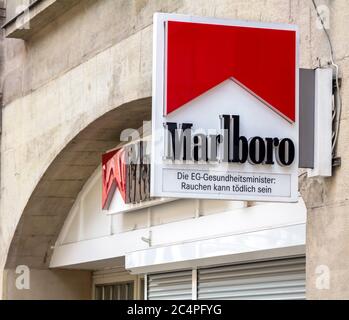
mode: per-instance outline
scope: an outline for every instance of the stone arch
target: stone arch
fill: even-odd
[[[10,245],[5,268],[12,269],[23,264],[36,269],[44,269],[48,268],[53,246],[66,217],[84,184],[100,163],[101,154],[119,143],[120,134],[124,128],[139,128],[144,120],[151,120],[151,97],[146,97],[126,103],[106,113],[91,123],[70,141],[49,166],[32,193],[23,211]]]

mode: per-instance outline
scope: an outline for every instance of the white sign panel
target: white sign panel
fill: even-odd
[[[171,14],[154,14],[154,48],[151,180],[151,196],[162,197],[294,202],[298,197],[298,77],[297,50],[298,37],[296,27],[291,25],[269,24],[203,18]]]

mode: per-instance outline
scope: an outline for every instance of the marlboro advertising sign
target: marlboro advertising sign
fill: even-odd
[[[151,171],[151,196],[162,197],[294,202],[298,199],[298,64],[297,59],[298,37],[297,28],[291,25],[259,23],[196,17],[173,14],[154,14],[154,52]]]
[[[107,153],[102,156],[102,207],[104,210],[108,210],[117,190],[118,192],[120,202],[125,205],[130,204],[135,204],[150,200],[150,167],[148,158],[149,154],[148,141],[144,140],[142,140],[129,144]],[[123,205],[122,209],[124,210],[129,209]]]

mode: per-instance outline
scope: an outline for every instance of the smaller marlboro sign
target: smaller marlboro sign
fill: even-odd
[[[121,196],[122,204],[136,204],[150,200],[150,175],[149,152],[147,146],[148,142],[143,140],[122,147],[116,150],[110,151],[102,156],[102,206],[104,210],[108,210],[116,192]]]
[[[269,24],[203,18],[171,14],[155,14],[154,19],[154,53],[151,182],[151,196],[164,197],[221,199],[289,202],[298,200],[298,99],[297,28],[291,25]]]

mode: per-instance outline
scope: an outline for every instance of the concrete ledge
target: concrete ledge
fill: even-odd
[[[82,0],[37,0],[30,5],[28,9],[24,11],[5,23],[2,27],[5,31],[5,37],[10,38],[16,38],[26,40],[30,38],[34,34],[68,10]]]

